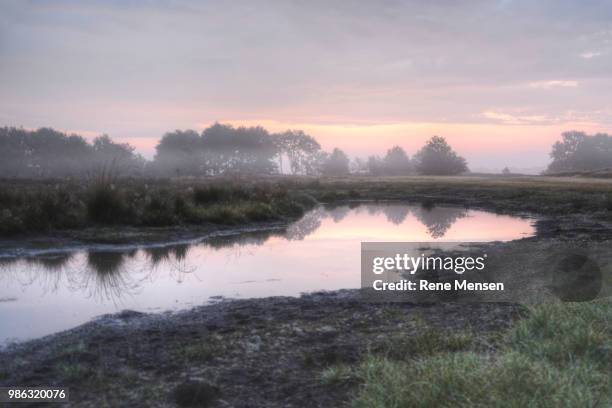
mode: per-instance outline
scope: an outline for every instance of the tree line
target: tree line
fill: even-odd
[[[34,178],[87,176],[109,171],[122,176],[218,176],[286,174],[316,176],[343,176],[352,173],[378,175],[452,175],[468,171],[466,160],[458,155],[441,136],[433,136],[411,159],[402,147],[394,146],[382,157],[357,158],[350,160],[347,154],[337,147],[326,153],[316,139],[300,130],[290,130],[280,133],[271,133],[262,127],[237,127],[217,123],[199,132],[192,130],[178,130],[166,133],[158,142],[153,160],[147,162],[130,144],[114,142],[107,134],[97,137],[90,142],[80,135],[68,134],[48,128],[42,128],[34,131],[11,127],[0,128],[0,170],[2,177]]]
[[[41,128],[37,130],[31,131],[20,128],[6,127],[0,129],[0,173],[3,178],[36,178],[86,176],[113,167],[115,171],[124,175],[134,175],[141,174],[146,162],[144,158],[135,152],[135,148],[126,143],[116,143],[107,135],[98,136],[90,143],[82,136],[73,134],[69,135],[49,128]]]
[[[603,170],[608,170],[612,169],[612,136],[605,133],[599,133],[591,135],[578,131],[570,131],[562,134],[562,139],[554,144],[550,156],[552,161],[548,167],[546,173],[550,174],[570,172],[579,172]]]
[[[351,173],[380,176],[415,175],[453,175],[468,172],[467,161],[455,152],[443,137],[433,136],[411,158],[401,146],[391,147],[384,156],[357,157],[352,160],[338,147],[326,153],[316,139],[300,130],[290,130],[280,133],[271,133],[261,127],[237,127],[217,123],[199,132],[192,130],[178,130],[166,133],[158,142],[153,160],[145,160],[129,143],[117,143],[107,135],[99,136],[90,141],[79,135],[65,133],[49,128],[34,130],[11,127],[0,128],[0,177],[13,178],[84,177],[106,171],[123,176],[199,176],[287,174],[315,176],[343,176]],[[602,133],[591,135],[578,131],[562,133],[562,138],[552,146],[550,155],[552,160],[545,173],[549,174],[607,170],[612,169],[612,136]],[[503,173],[509,174],[507,167]]]

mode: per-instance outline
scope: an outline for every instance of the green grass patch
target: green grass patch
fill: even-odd
[[[562,369],[545,361],[533,359],[521,353],[509,351],[495,357],[484,356],[471,352],[451,353],[411,362],[400,362],[378,357],[370,357],[356,370],[356,374],[365,384],[352,405],[362,408],[399,407],[569,407],[591,407],[600,402],[603,394],[609,390],[610,381],[605,374],[593,370],[588,366],[578,364],[569,369]]]
[[[605,301],[588,303],[565,303],[541,305],[533,309],[529,318],[518,322],[510,334],[509,346],[515,350],[536,359],[543,359],[559,365],[566,365],[578,361],[612,370],[612,303]]]
[[[399,341],[395,352],[392,346],[386,353],[370,353],[361,364],[353,368],[337,367],[323,372],[322,380],[329,384],[347,378],[356,379],[362,384],[352,404],[355,408],[394,407],[554,407],[581,407],[610,406],[612,402],[612,320],[612,304],[608,302],[549,304],[534,307],[529,317],[517,323],[502,340],[498,351],[493,353],[478,353],[473,350],[474,340],[470,335],[449,336],[441,332],[428,331]]]

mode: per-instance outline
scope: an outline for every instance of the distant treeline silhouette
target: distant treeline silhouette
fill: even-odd
[[[48,128],[43,128],[33,131],[11,127],[0,128],[0,171],[2,177],[10,178],[79,177],[107,173],[111,170],[115,176],[214,176],[287,174],[317,176],[343,176],[352,173],[378,175],[452,175],[468,171],[467,162],[452,149],[443,137],[433,136],[412,158],[399,146],[392,147],[383,158],[372,156],[367,159],[357,158],[351,161],[344,151],[336,148],[330,153],[325,152],[314,138],[301,131],[291,130],[281,133],[271,133],[261,127],[237,127],[216,123],[200,133],[194,130],[177,130],[165,134],[158,143],[154,159],[148,162],[127,143],[117,143],[105,134],[89,142],[82,136],[64,133]]]
[[[70,135],[48,128],[43,128],[33,131],[18,128],[0,127],[0,173],[2,177],[9,178],[13,177],[28,178],[83,176],[91,176],[112,166],[115,172],[125,175],[133,175],[142,174],[146,161],[136,153],[134,148],[126,143],[115,143],[106,135],[98,136],[90,143],[82,136],[72,134]]]
[[[569,172],[584,172],[608,169],[612,169],[612,136],[605,133],[600,133],[593,135],[589,135],[583,132],[577,131],[570,131],[562,134],[562,140],[555,143],[550,154],[552,161],[548,167],[547,173],[551,174]]]

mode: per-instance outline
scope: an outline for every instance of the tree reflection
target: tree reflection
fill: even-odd
[[[326,214],[326,210],[322,207],[318,207],[307,213],[299,220],[289,225],[285,234],[286,238],[290,240],[303,240],[307,236],[315,232],[321,225],[321,220]]]
[[[382,208],[382,211],[385,215],[388,221],[396,225],[403,223],[410,212],[410,207],[407,205],[387,205]]]
[[[158,279],[170,277],[177,282],[181,282],[185,273],[191,273],[199,267],[206,267],[205,262],[196,258],[210,251],[197,251],[193,256],[189,251],[196,245],[216,251],[228,248],[227,255],[241,256],[242,247],[249,251],[255,246],[265,245],[273,237],[282,237],[289,241],[299,241],[314,233],[326,218],[343,225],[330,228],[351,228],[353,223],[359,223],[363,217],[375,217],[377,222],[388,222],[396,225],[409,224],[406,220],[411,213],[427,227],[429,235],[433,238],[442,238],[457,219],[467,216],[467,210],[460,208],[430,207],[418,207],[402,204],[366,204],[353,209],[346,205],[326,209],[320,206],[308,212],[299,220],[290,224],[286,229],[279,228],[262,231],[249,231],[211,237],[196,244],[184,243],[123,250],[92,250],[88,252],[68,252],[26,257],[0,257],[0,279],[8,279],[24,286],[30,286],[36,282],[45,292],[63,290],[84,292],[99,299],[117,301],[122,297],[137,294],[145,285]],[[346,217],[353,210],[356,216],[347,221]],[[366,228],[371,225],[368,219]]]
[[[327,214],[331,217],[335,224],[341,221],[348,215],[351,210],[348,205],[341,205],[343,206],[331,207],[327,207]]]
[[[467,216],[468,212],[466,209],[453,207],[435,207],[431,208],[421,207],[414,210],[414,214],[417,219],[426,226],[431,237],[435,239],[444,237],[445,234],[456,221]]]

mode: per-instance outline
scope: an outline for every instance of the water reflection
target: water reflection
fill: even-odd
[[[404,222],[406,218],[410,213],[410,207],[403,205],[389,205],[384,207],[381,211],[385,214],[387,220],[395,225],[399,225]]]
[[[414,210],[414,214],[419,221],[427,227],[430,237],[436,239],[443,238],[447,232],[457,220],[467,217],[468,213],[466,209],[451,207],[435,207],[431,208],[426,206],[422,206]]]
[[[214,237],[189,244],[166,245],[127,250],[111,249],[78,250],[50,255],[15,258],[0,257],[0,299],[18,299],[0,303],[0,338],[37,336],[80,324],[94,316],[127,308],[143,311],[177,309],[203,303],[211,296],[248,297],[279,295],[292,295],[315,290],[359,287],[360,241],[495,240],[507,240],[521,238],[534,232],[529,220],[452,207],[427,208],[401,204],[369,204],[356,206],[317,207],[283,230],[261,231]]]
[[[87,269],[80,274],[84,279],[77,281],[77,286],[79,285],[89,293],[89,296],[105,299],[114,300],[129,292],[129,288],[134,287],[129,281],[130,276],[125,265],[125,259],[131,255],[128,253],[105,251],[93,251],[87,253]]]

